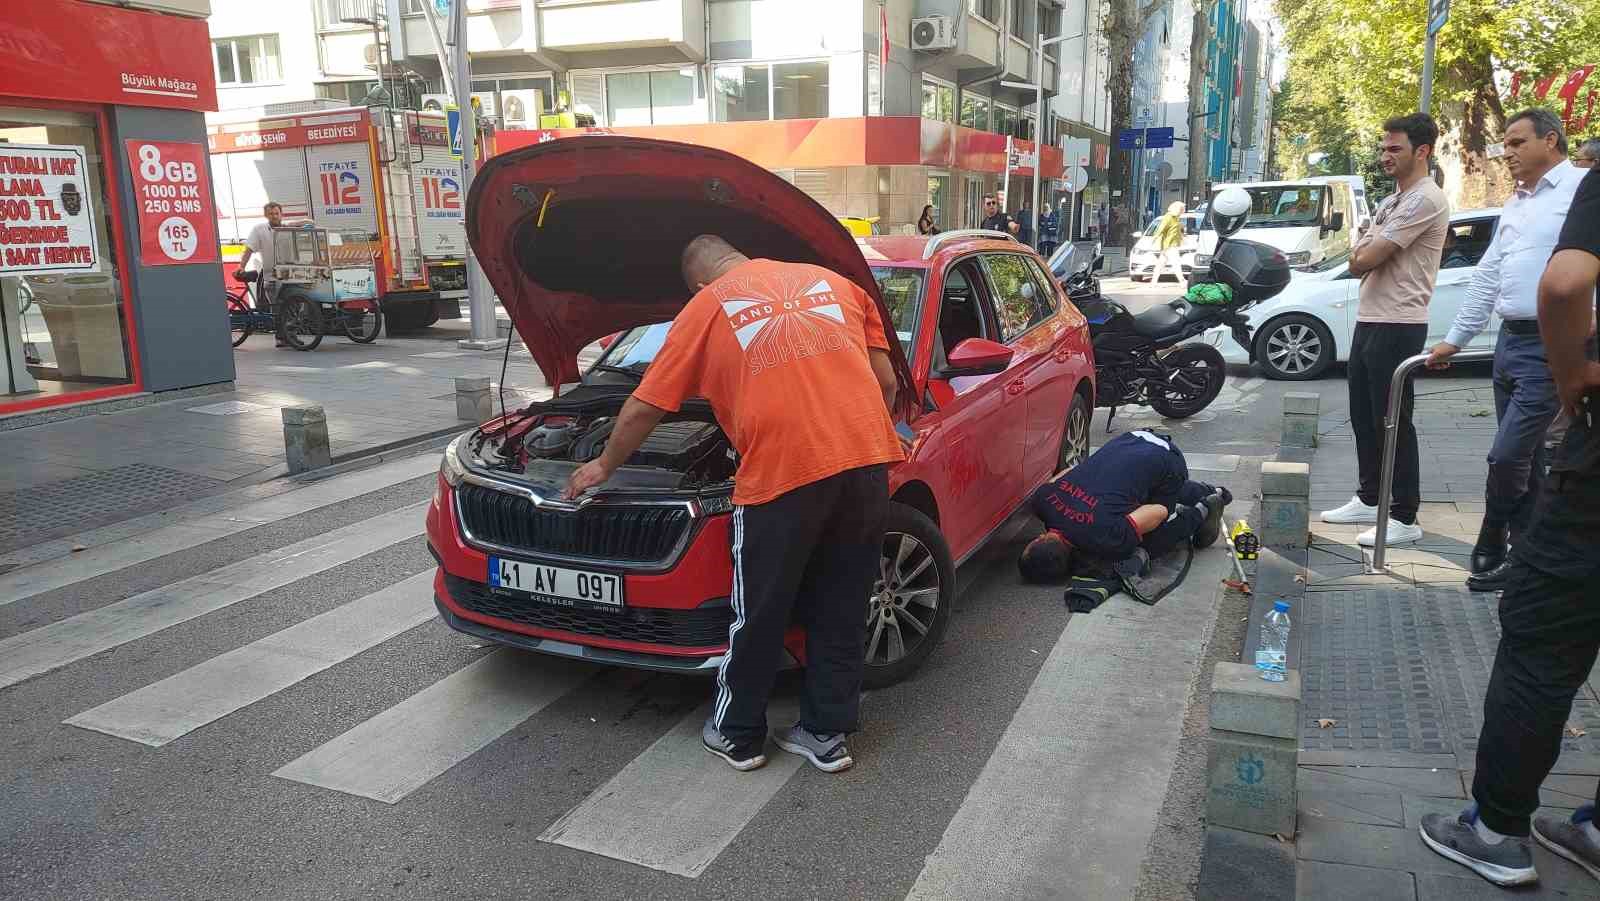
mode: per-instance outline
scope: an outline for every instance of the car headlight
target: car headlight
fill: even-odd
[[[1200,254],[1196,253],[1194,266],[1206,266],[1210,264],[1212,260],[1212,254]]]
[[[459,457],[459,448],[468,435],[462,435],[453,440],[446,448],[443,453],[439,469],[439,473],[450,487],[455,488],[460,486],[464,481],[467,471],[465,465]]]
[[[1287,253],[1286,258],[1288,265],[1293,266],[1300,266],[1310,264],[1312,255],[1310,251]]]

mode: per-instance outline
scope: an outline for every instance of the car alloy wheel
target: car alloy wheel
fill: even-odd
[[[1082,462],[1089,454],[1090,436],[1091,404],[1083,395],[1075,393],[1067,414],[1056,472],[1062,473]]]
[[[1326,326],[1314,318],[1303,314],[1292,314],[1270,323],[1261,330],[1255,356],[1268,377],[1285,380],[1307,380],[1317,377],[1331,364],[1333,355],[1332,337]]]
[[[868,632],[866,660],[868,666],[891,666],[915,653],[921,643],[929,638],[939,611],[941,588],[940,567],[936,565],[935,553],[915,536],[901,532],[885,532],[879,576],[870,599],[867,622]]]

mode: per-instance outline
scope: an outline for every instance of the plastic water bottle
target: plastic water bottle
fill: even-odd
[[[1284,681],[1286,672],[1286,656],[1291,623],[1288,613],[1291,607],[1287,601],[1277,601],[1261,622],[1255,664],[1264,680],[1276,682]]]

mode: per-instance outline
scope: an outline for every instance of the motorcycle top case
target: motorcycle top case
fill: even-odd
[[[1230,239],[1221,246],[1210,264],[1211,278],[1232,288],[1234,303],[1238,304],[1264,301],[1280,293],[1290,280],[1291,270],[1283,253],[1275,248],[1258,242]]]

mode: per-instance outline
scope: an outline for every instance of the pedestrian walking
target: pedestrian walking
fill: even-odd
[[[1390,382],[1402,361],[1423,351],[1428,331],[1428,303],[1432,295],[1448,227],[1449,209],[1445,196],[1428,172],[1438,134],[1437,124],[1424,112],[1385,121],[1379,164],[1396,182],[1397,190],[1378,207],[1370,230],[1353,246],[1348,270],[1361,278],[1357,316],[1347,368],[1350,415],[1357,451],[1359,479],[1358,491],[1345,506],[1321,512],[1321,521],[1338,524],[1376,523],[1379,515],[1388,515],[1387,538],[1389,544],[1414,543],[1423,534],[1415,519],[1420,503],[1419,455],[1412,415],[1414,395],[1410,381],[1404,386],[1399,410],[1394,411],[1398,426],[1391,509],[1377,510]],[[1376,528],[1358,535],[1359,545],[1373,546]]]
[[[1581,169],[1593,169],[1600,163],[1600,138],[1592,138],[1583,142],[1579,147],[1575,156],[1574,164]]]
[[[1501,886],[1537,882],[1528,836],[1600,879],[1600,831],[1595,827],[1595,804],[1584,804],[1569,817],[1533,816],[1540,804],[1540,787],[1557,761],[1574,696],[1585,685],[1600,650],[1600,604],[1595,603],[1595,580],[1600,577],[1600,555],[1595,554],[1595,536],[1600,534],[1600,434],[1593,421],[1600,404],[1600,365],[1585,354],[1585,343],[1600,308],[1595,299],[1600,280],[1600,171],[1592,170],[1582,180],[1538,287],[1538,319],[1559,402],[1573,420],[1538,498],[1527,535],[1511,549],[1514,567],[1499,604],[1501,634],[1485,698],[1472,789],[1473,802],[1458,816],[1431,814],[1421,818],[1420,833],[1428,847]]]
[[[1018,211],[1014,214],[1013,218],[1017,225],[1016,235],[1018,240],[1025,245],[1032,246],[1034,237],[1033,218],[1033,211],[1028,200],[1025,196]]]
[[[938,234],[939,230],[936,225],[934,215],[934,208],[933,204],[926,204],[922,210],[917,223],[917,232],[921,235],[929,236]]]
[[[980,227],[987,230],[997,231],[1015,236],[1019,230],[1019,225],[1012,217],[1001,209],[998,198],[993,195],[986,195],[983,200],[984,216]]]
[[[277,347],[289,346],[286,336],[283,311],[278,296],[278,284],[275,277],[275,265],[273,229],[282,226],[283,212],[281,204],[270,200],[263,208],[264,221],[251,228],[246,237],[244,252],[240,260],[239,267],[241,271],[249,272],[247,266],[253,256],[260,256],[260,267],[254,276],[258,288],[257,309],[271,309],[275,325]]]
[[[1156,259],[1150,284],[1158,284],[1161,280],[1164,269],[1170,267],[1176,279],[1181,282],[1183,276],[1180,254],[1180,249],[1183,238],[1183,226],[1181,218],[1186,206],[1180,201],[1174,201],[1168,207],[1166,212],[1158,221],[1154,235],[1157,251]]]
[[[1537,316],[1537,287],[1584,173],[1567,160],[1568,144],[1560,120],[1550,111],[1533,107],[1511,117],[1503,137],[1504,159],[1517,187],[1499,217],[1497,230],[1478,265],[1463,302],[1445,338],[1431,350],[1427,366],[1437,369],[1448,367],[1450,358],[1480,334],[1494,312],[1501,320],[1492,369],[1497,431],[1489,452],[1484,515],[1470,561],[1469,588],[1478,591],[1500,590],[1509,579],[1508,545],[1522,541],[1545,464],[1544,437],[1560,408],[1540,334]]]
[[[738,453],[731,535],[734,621],[717,677],[714,708],[702,730],[705,748],[742,772],[765,764],[767,699],[783,654],[783,635],[793,619],[805,623],[807,659],[799,722],[774,736],[778,745],[831,773],[853,764],[844,738],[857,729],[869,598],[878,567],[888,502],[887,464],[904,458],[890,415],[897,386],[878,305],[859,285],[816,265],[749,259],[720,237],[703,234],[689,243],[682,256],[683,277],[695,295],[677,316],[658,354],[622,410],[601,456],[574,471],[567,488],[568,499],[602,483],[637,449],[661,420],[691,397],[705,397]]]
[[[1058,231],[1060,227],[1060,221],[1057,211],[1047,202],[1041,210],[1040,229],[1038,249],[1041,256],[1048,260],[1058,245]]]

